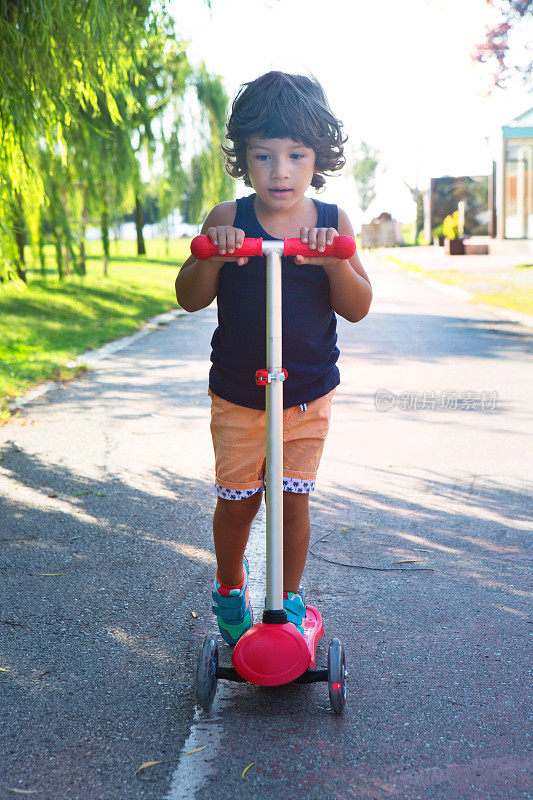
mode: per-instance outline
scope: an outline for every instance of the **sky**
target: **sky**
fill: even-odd
[[[347,211],[355,227],[386,210],[403,223],[414,218],[414,205],[406,185],[425,187],[431,177],[446,175],[487,175],[496,156],[495,138],[500,126],[533,105],[533,94],[517,82],[514,88],[487,95],[491,70],[470,60],[470,53],[495,15],[484,0],[333,0],[211,0],[211,8],[202,0],[170,0],[169,7],[180,35],[189,41],[187,52],[194,66],[204,62],[209,72],[219,74],[231,100],[241,85],[272,69],[315,76],[323,86],[335,115],[342,120],[348,139],[346,154],[351,158],[362,140],[378,151],[377,198],[364,215],[359,208],[356,189],[347,166],[340,177],[328,179],[327,189],[316,197],[327,202],[335,202]],[[250,191],[239,181],[238,196]]]

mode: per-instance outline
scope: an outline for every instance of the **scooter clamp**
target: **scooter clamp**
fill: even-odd
[[[273,381],[284,381],[288,378],[288,374],[286,370],[282,368],[282,370],[275,372],[271,372],[267,369],[263,369],[257,370],[255,376],[256,384],[259,386],[265,386]]]

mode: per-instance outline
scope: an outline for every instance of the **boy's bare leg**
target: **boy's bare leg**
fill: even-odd
[[[243,500],[235,501],[218,498],[213,520],[214,541],[218,567],[218,579],[229,586],[238,585],[242,579],[242,561],[252,523],[259,509],[263,496],[263,492],[259,492]],[[298,592],[307,557],[310,536],[309,497],[307,493],[303,494],[283,492],[284,541],[283,554],[284,565],[283,584],[284,591]]]
[[[259,509],[264,492],[260,491],[250,497],[242,500],[228,500],[218,497],[213,522],[214,542],[218,568],[218,579],[223,583],[229,586],[237,586],[243,579],[243,558],[252,523]]]
[[[309,498],[309,493],[302,494],[287,492],[283,492],[283,520],[284,536],[283,559],[283,585],[284,591],[298,592],[307,557],[310,537]]]

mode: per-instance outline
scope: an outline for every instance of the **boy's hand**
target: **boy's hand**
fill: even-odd
[[[306,244],[311,248],[317,250],[317,257],[306,257],[299,255],[295,256],[295,263],[301,265],[313,263],[322,266],[326,266],[330,263],[338,262],[338,259],[331,257],[320,257],[320,253],[324,251],[326,245],[333,245],[333,239],[339,235],[336,229],[332,228],[314,228],[310,229],[303,227],[300,230],[300,238],[302,243]]]
[[[208,259],[217,263],[229,261],[235,262],[240,266],[245,265],[248,261],[248,257],[239,257],[235,251],[242,247],[245,235],[243,230],[230,226],[219,226],[207,228],[206,234],[210,239],[214,246],[218,246],[220,256]]]

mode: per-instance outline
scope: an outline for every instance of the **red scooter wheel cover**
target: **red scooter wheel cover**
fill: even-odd
[[[257,685],[272,686],[281,685],[293,681],[305,672],[309,664],[310,656],[308,646],[305,639],[292,623],[280,624],[257,623],[238,640],[232,655],[232,664],[240,675],[248,681]]]

